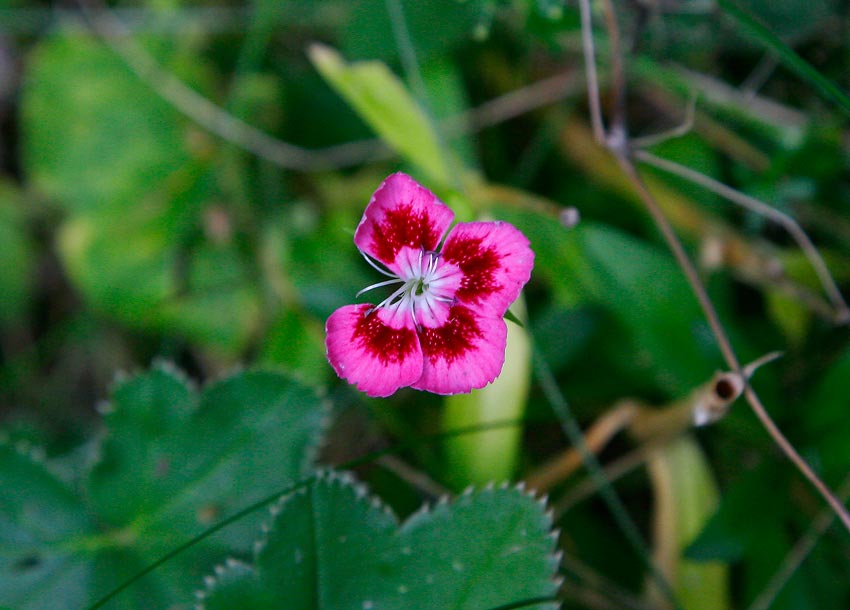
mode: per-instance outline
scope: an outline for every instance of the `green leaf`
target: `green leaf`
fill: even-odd
[[[62,610],[83,597],[91,575],[91,566],[85,554],[75,552],[73,541],[91,526],[85,506],[66,484],[58,479],[30,449],[23,445],[12,446],[3,441],[0,445],[0,603],[21,610]]]
[[[245,372],[210,386],[200,396],[166,366],[160,365],[150,372],[121,384],[114,392],[111,411],[105,417],[108,433],[100,448],[100,458],[88,480],[91,499],[99,516],[113,525],[138,528],[143,546],[150,546],[149,559],[170,548],[174,540],[186,538],[214,522],[308,472],[325,413],[313,391],[283,375],[269,372]],[[247,541],[231,536],[233,544],[245,545]]]
[[[168,235],[157,220],[132,211],[128,214],[111,212],[79,214],[65,222],[58,234],[58,247],[71,279],[94,304],[108,313],[113,313],[130,324],[145,325],[158,304],[177,292],[177,279],[170,271],[176,265],[176,254],[168,243]]]
[[[43,41],[33,56],[23,97],[23,159],[30,181],[70,213],[58,232],[59,250],[69,277],[91,305],[133,327],[182,335],[230,355],[239,352],[254,336],[260,320],[260,299],[248,258],[228,233],[224,237],[200,232],[206,227],[204,214],[211,198],[219,194],[208,167],[211,144],[190,123],[127,68],[109,48],[84,36],[64,35]],[[225,222],[231,220],[222,205]]]
[[[245,600],[250,600],[252,610],[287,608],[427,609],[442,608],[480,610],[530,599],[553,596],[558,586],[553,578],[558,559],[553,556],[554,538],[542,503],[515,489],[488,489],[462,495],[450,505],[443,502],[416,514],[399,526],[392,514],[344,475],[329,473],[321,475],[313,485],[281,500],[268,533],[259,545],[253,568],[236,562],[217,572],[203,595],[202,607],[211,610],[247,608]],[[528,607],[553,609],[557,605],[543,602]]]
[[[444,152],[428,118],[401,82],[384,63],[372,61],[349,64],[335,51],[328,47],[316,44],[309,49],[310,59],[324,78],[353,108],[385,142],[410,162],[418,166],[432,180],[445,185],[449,183],[450,174]]]
[[[672,396],[684,394],[700,383],[716,366],[716,352],[699,308],[687,283],[671,256],[664,251],[609,226],[585,222],[568,232],[557,221],[539,215],[510,213],[502,215],[528,235],[535,254],[535,275],[550,284],[558,304],[570,307],[593,305],[603,307],[625,332],[620,334],[626,342],[620,351],[638,371]]]
[[[39,466],[26,463],[7,448],[0,449],[0,603],[32,603],[23,608],[78,608],[95,601],[135,574],[216,523],[309,473],[324,425],[325,408],[313,390],[281,374],[257,371],[240,373],[198,391],[170,366],[157,365],[149,372],[126,379],[116,387],[105,414],[106,431],[96,450],[97,460],[80,485],[86,505]],[[248,553],[262,516],[249,515],[177,555],[114,600],[109,607],[131,609],[166,608],[189,595],[204,573],[229,554]]]

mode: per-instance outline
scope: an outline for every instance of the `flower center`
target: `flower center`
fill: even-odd
[[[397,260],[399,275],[385,271],[367,259],[370,264],[391,279],[374,284],[360,291],[357,296],[378,287],[401,284],[395,291],[369,311],[386,308],[395,314],[409,315],[416,326],[426,325],[433,326],[441,321],[454,299],[455,283],[449,278],[456,273],[455,266],[441,261],[439,253],[405,248]]]

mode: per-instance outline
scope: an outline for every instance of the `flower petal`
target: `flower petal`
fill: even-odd
[[[407,246],[418,250],[435,251],[454,217],[453,212],[430,191],[405,174],[396,173],[389,176],[374,193],[355,232],[354,241],[358,248],[384,264],[392,271],[398,273],[396,258],[402,247]]]
[[[420,344],[412,322],[408,316],[398,315],[390,309],[371,311],[374,306],[367,304],[345,306],[336,310],[328,319],[326,325],[326,345],[328,360],[338,375],[354,384],[362,391],[371,396],[380,397],[389,396],[402,387],[409,386],[421,376],[423,361]]]
[[[464,275],[455,296],[459,301],[492,315],[502,317],[530,277],[535,253],[530,249],[528,239],[517,229],[508,223],[499,221],[460,223],[454,227],[447,237],[441,255],[443,259],[458,266]]]
[[[412,384],[413,388],[440,394],[457,394],[483,387],[494,380],[500,373],[504,362],[507,330],[505,323],[500,317],[483,315],[461,304],[455,304],[451,309],[448,319],[444,325],[436,328],[421,328],[419,334],[424,360],[424,366],[421,377]]]

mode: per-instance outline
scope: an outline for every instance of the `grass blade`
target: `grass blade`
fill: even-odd
[[[718,4],[728,16],[735,20],[740,27],[746,31],[766,47],[772,50],[780,61],[784,65],[800,78],[807,82],[820,92],[822,96],[830,100],[850,116],[850,97],[834,83],[823,75],[793,50],[754,16],[740,6],[733,0],[718,0]]]

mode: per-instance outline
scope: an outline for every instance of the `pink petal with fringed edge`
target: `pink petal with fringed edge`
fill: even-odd
[[[500,317],[482,315],[463,305],[457,304],[452,307],[448,321],[441,328],[421,328],[419,335],[425,362],[421,377],[412,384],[413,388],[440,394],[451,394],[464,393],[483,387],[494,380],[500,373],[504,362],[507,330],[505,323]]]
[[[402,247],[408,246],[417,250],[435,251],[454,217],[453,212],[430,191],[402,172],[389,175],[374,193],[355,232],[354,242],[359,249],[381,262],[394,272],[398,273],[396,258]]]
[[[401,387],[409,386],[421,376],[423,365],[423,358],[419,340],[409,316],[395,314],[391,309],[382,309],[368,313],[374,306],[367,304],[345,306],[335,311],[328,319],[326,325],[326,344],[328,360],[338,375],[356,385],[360,390],[373,397],[384,397],[392,394]]]
[[[483,222],[461,223],[454,227],[447,237],[441,255],[444,260],[458,266],[465,275],[455,295],[457,300],[491,315],[502,317],[509,307],[517,298],[522,288],[529,280],[534,260],[534,252],[530,249],[528,239],[517,229],[507,222]]]

